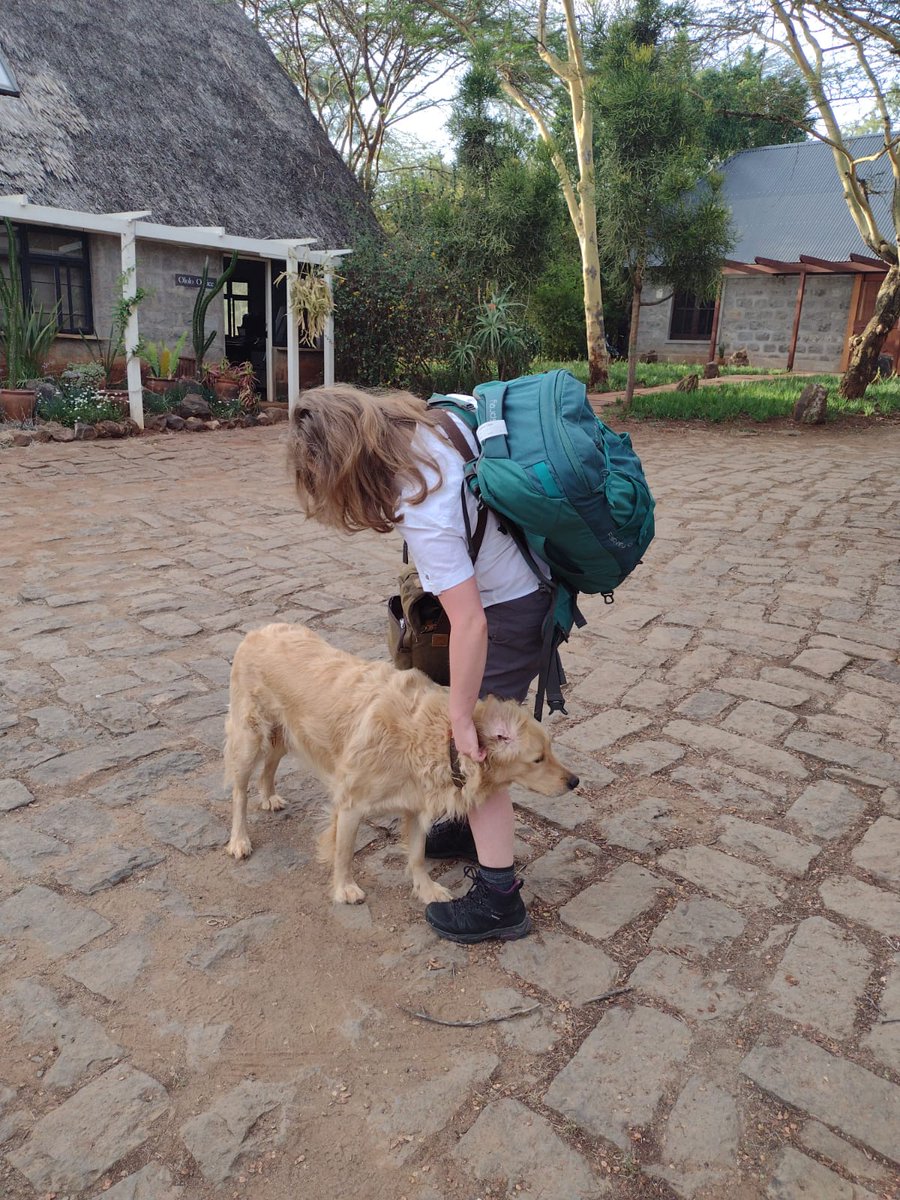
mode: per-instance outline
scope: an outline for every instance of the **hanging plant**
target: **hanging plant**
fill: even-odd
[[[283,280],[287,281],[289,311],[298,328],[300,344],[311,348],[324,333],[327,321],[334,309],[333,295],[322,269],[311,266],[306,272],[282,272],[275,281],[276,285]]]

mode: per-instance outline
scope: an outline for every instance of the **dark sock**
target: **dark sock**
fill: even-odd
[[[492,868],[479,865],[479,874],[492,889],[506,893],[512,891],[516,884],[514,863],[508,867],[500,868]]]

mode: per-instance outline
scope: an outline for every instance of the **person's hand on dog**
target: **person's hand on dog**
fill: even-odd
[[[470,717],[467,721],[453,721],[452,726],[452,734],[458,753],[478,762],[484,761],[486,757],[486,749],[479,744],[477,730]]]

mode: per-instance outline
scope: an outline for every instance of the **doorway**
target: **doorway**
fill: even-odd
[[[257,389],[264,397],[266,390],[266,352],[268,331],[266,321],[266,263],[259,260],[241,258],[238,262],[234,273],[224,286],[225,322],[225,354],[230,363],[252,362]],[[226,268],[229,260],[222,260]]]

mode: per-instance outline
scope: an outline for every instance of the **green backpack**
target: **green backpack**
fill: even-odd
[[[476,410],[446,396],[434,395],[428,404],[455,412],[475,433],[482,453],[467,463],[465,485],[503,520],[543,582],[531,550],[550,566],[556,598],[545,634],[545,659],[538,686],[536,714],[539,718],[545,691],[551,711],[565,711],[560,687],[564,680],[556,648],[567,638],[573,624],[585,624],[576,604],[578,593],[599,594],[612,603],[614,590],[640,562],[654,535],[654,500],[628,434],[616,435],[596,417],[587,399],[586,387],[565,370],[481,384],[475,390]]]

